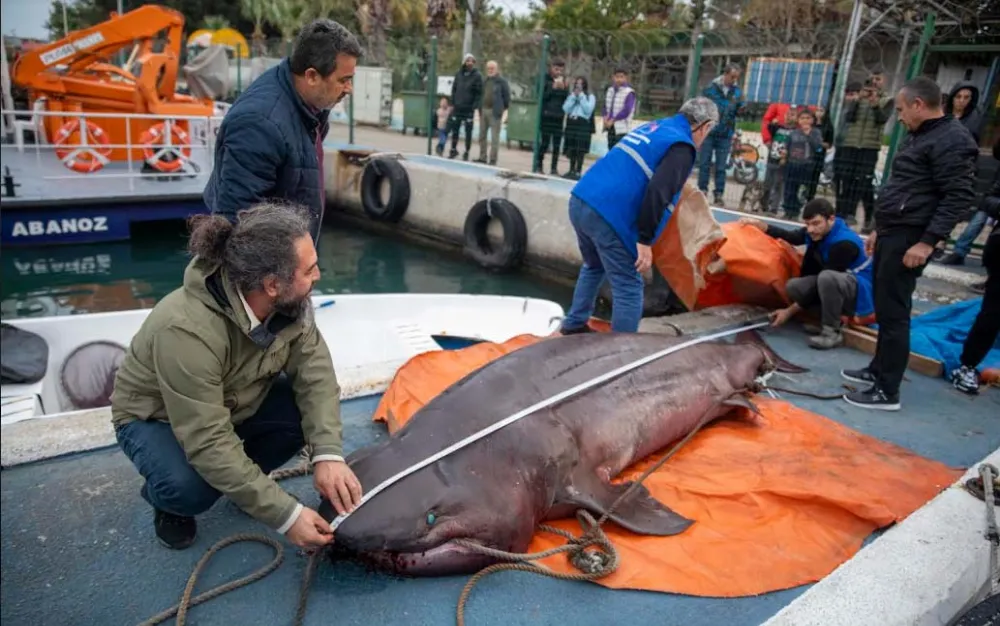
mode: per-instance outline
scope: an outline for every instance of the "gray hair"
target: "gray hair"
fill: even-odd
[[[235,224],[219,214],[199,214],[190,219],[191,233],[188,247],[190,252],[211,265],[222,267],[236,287],[245,292],[262,288],[264,279],[274,275],[282,284],[290,284],[299,263],[294,244],[304,236],[311,236],[311,215],[299,206],[266,202],[239,212]]]
[[[717,105],[709,98],[702,96],[698,96],[684,102],[679,111],[693,127],[700,125],[706,122],[712,123],[714,125],[719,123],[719,113]]]
[[[723,71],[723,75],[728,74],[734,71],[742,71],[741,67],[738,63],[732,62],[726,65]]]
[[[309,68],[313,68],[324,78],[330,75],[336,68],[336,59],[339,54],[345,54],[358,59],[363,55],[363,50],[357,38],[347,28],[335,21],[325,18],[318,18],[302,28],[296,38],[293,50],[289,58],[290,68],[294,75],[302,76]]]
[[[905,83],[899,91],[902,95],[904,100],[907,104],[913,104],[916,99],[921,100],[929,109],[936,109],[941,107],[942,101],[942,93],[938,84],[932,80],[926,77],[918,76]]]

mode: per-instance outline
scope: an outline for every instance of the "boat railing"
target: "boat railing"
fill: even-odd
[[[80,179],[81,173],[90,178],[132,178],[169,177],[202,172],[204,166],[211,166],[214,159],[215,138],[222,120],[229,107],[228,103],[216,103],[213,115],[176,115],[65,111],[47,111],[42,103],[30,111],[3,109],[0,114],[15,121],[13,127],[14,143],[4,141],[0,146],[5,151],[25,152],[27,147],[24,139],[25,131],[32,131],[36,140],[32,144],[41,177],[47,179]],[[56,156],[71,172],[61,175],[45,174],[42,167],[44,151],[54,152]],[[124,143],[112,143],[102,125],[102,120],[124,120]],[[113,150],[124,151],[127,171],[120,169],[99,171],[112,160],[110,156]],[[47,137],[45,117],[59,117],[67,120],[60,128],[55,137]],[[134,120],[156,121],[137,137],[132,125]],[[140,168],[145,162],[153,167],[144,171]],[[202,158],[193,158],[203,151],[208,154]],[[141,151],[144,158],[136,158],[136,151]]]

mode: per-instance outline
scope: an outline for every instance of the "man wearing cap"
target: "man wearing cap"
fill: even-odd
[[[468,162],[471,145],[474,113],[480,109],[483,92],[483,78],[476,66],[476,58],[470,53],[465,55],[462,66],[456,74],[453,82],[451,95],[453,110],[449,120],[449,131],[451,135],[451,149],[448,157],[454,159],[458,154],[457,148],[460,125],[464,125],[465,135],[465,148],[462,159]]]

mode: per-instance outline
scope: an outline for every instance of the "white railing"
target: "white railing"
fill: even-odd
[[[100,163],[100,167],[83,175],[89,179],[126,178],[130,179],[164,177],[197,174],[203,165],[211,166],[214,159],[215,138],[220,123],[229,107],[227,103],[216,103],[216,114],[206,116],[121,113],[48,111],[44,109],[44,103],[40,98],[33,111],[1,110],[3,116],[26,115],[31,119],[16,119],[13,129],[15,144],[3,143],[0,148],[25,152],[24,130],[33,130],[35,137],[34,149],[36,162],[42,168],[42,150],[67,152],[58,159],[65,165],[74,162],[78,156],[85,153]],[[125,144],[104,143],[94,144],[89,141],[88,122],[92,121],[100,128],[100,119],[149,120],[163,121],[163,131],[158,140],[143,142],[134,140],[130,122],[125,124]],[[47,137],[43,121],[45,117],[64,117],[79,124],[79,143],[62,143],[78,132],[70,132],[52,141]],[[157,161],[171,154],[181,161],[180,169],[170,172],[141,172],[135,166],[148,160]],[[101,172],[101,168],[111,162],[107,155],[112,149],[125,149],[127,153],[127,171]],[[178,144],[174,142],[173,124],[179,121],[188,121],[190,130],[186,143]],[[81,173],[68,173],[64,175],[40,175],[47,180],[80,179]],[[202,150],[207,151],[208,159],[193,162],[183,151],[190,151],[191,155]],[[135,159],[132,155],[136,149],[153,151],[147,159]]]

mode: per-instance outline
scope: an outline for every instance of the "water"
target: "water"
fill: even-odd
[[[131,241],[118,243],[7,249],[3,251],[0,290],[0,314],[4,318],[78,314],[148,308],[181,284],[187,260],[185,231],[180,227],[165,226],[153,235],[138,236]],[[319,258],[322,277],[315,289],[317,294],[380,293],[448,293],[516,295],[554,300],[568,309],[572,294],[572,287],[545,282],[523,273],[501,275],[485,271],[459,255],[335,226],[327,226],[321,235]]]

